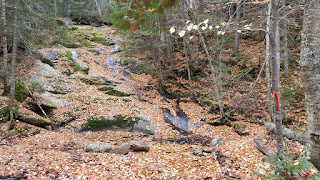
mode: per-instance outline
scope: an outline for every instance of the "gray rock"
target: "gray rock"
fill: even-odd
[[[192,154],[197,155],[201,153],[205,150],[204,147],[201,147],[199,148],[193,151],[195,152]]]
[[[101,152],[102,148],[101,146],[94,144],[89,144],[85,147],[85,151],[88,152]]]
[[[138,152],[143,151],[148,152],[150,149],[150,147],[146,142],[142,141],[130,141],[129,144],[131,145],[130,150],[135,151],[133,152]]]
[[[130,151],[131,145],[132,144],[126,143],[124,144],[123,144],[120,146],[113,148],[110,152],[110,153],[119,154],[128,154],[131,150]]]
[[[70,53],[72,54],[72,59],[78,58],[79,56],[76,50],[72,49],[71,51],[70,49]]]
[[[223,144],[224,142],[224,140],[218,136],[218,137],[215,138],[211,141],[210,146],[210,147],[214,147],[218,145],[219,146]]]
[[[112,145],[108,143],[106,143],[102,146],[101,151],[102,152],[110,152],[112,149]]]
[[[54,69],[54,68],[47,64],[40,62],[42,61],[37,61],[34,67],[34,68],[31,69],[31,71],[38,72],[40,72],[40,75],[44,77],[57,78],[61,77],[63,75],[58,71]]]
[[[146,119],[141,119],[143,120],[140,120],[136,123],[134,125],[131,130],[133,132],[141,132],[153,135],[153,133],[154,135],[156,131],[156,127],[153,123],[152,124],[150,120]]]
[[[29,80],[29,82],[38,88],[38,89],[48,91],[53,91],[54,89],[48,81],[48,80],[42,77],[38,76],[32,76]]]
[[[98,56],[101,54],[99,50],[89,50],[89,53],[90,51],[93,55]]]
[[[54,61],[59,59],[59,55],[58,52],[54,51],[44,51],[40,52],[40,53],[43,59],[47,60],[51,62],[56,62]]]
[[[68,107],[70,106],[68,102],[65,101],[57,98],[55,94],[48,92],[46,92],[42,94],[41,93],[40,97],[44,102],[48,103],[48,105],[55,107],[60,106],[64,107]]]

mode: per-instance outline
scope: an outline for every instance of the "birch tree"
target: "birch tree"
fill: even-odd
[[[304,17],[304,21],[302,35],[302,42],[300,62],[304,90],[306,98],[307,111],[308,131],[308,135],[309,139],[307,143],[307,154],[310,158],[311,162],[320,170],[320,51],[319,53],[320,45],[320,2],[316,0],[307,0],[305,10]]]

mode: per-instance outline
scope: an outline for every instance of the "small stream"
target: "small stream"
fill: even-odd
[[[116,56],[116,53],[121,46],[119,42],[116,39],[112,38],[115,43],[112,47],[109,54],[105,60],[104,65],[103,63],[103,68],[107,69],[108,68],[112,70],[112,76],[118,79],[123,81],[125,79],[121,78],[117,78],[116,76],[116,72],[118,72],[122,73],[124,77],[130,77],[131,79],[131,73],[125,70],[121,65],[121,60],[120,58]],[[177,116],[176,118],[171,114],[170,110],[167,109],[163,111],[164,116],[172,123],[169,123],[175,126],[179,129],[186,132],[191,132],[190,127],[190,123],[186,115],[182,116]],[[140,93],[137,88],[135,88],[137,92],[135,93],[140,94]],[[102,28],[98,28],[99,32],[102,32]],[[139,96],[138,99],[140,100]]]

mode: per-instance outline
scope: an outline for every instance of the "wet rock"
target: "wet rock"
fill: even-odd
[[[150,147],[146,142],[142,141],[130,141],[129,144],[131,145],[130,150],[135,151],[133,152],[138,152],[142,151],[147,152],[150,150]]]
[[[218,137],[215,138],[211,141],[210,146],[210,147],[214,147],[218,145],[219,146],[223,144],[224,142],[224,140],[218,136]]]
[[[123,144],[120,146],[116,147],[110,151],[110,153],[119,154],[128,154],[131,150],[130,151],[131,145],[132,144],[126,143],[124,144]]]

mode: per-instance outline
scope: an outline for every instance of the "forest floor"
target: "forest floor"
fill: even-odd
[[[220,115],[212,114],[198,104],[189,102],[181,102],[180,107],[188,116],[191,126],[191,133],[212,138],[221,137],[225,142],[214,151],[219,153],[204,153],[195,156],[194,151],[202,147],[208,150],[213,149],[206,145],[191,143],[180,144],[171,140],[186,137],[163,120],[162,108],[166,108],[174,112],[175,100],[165,99],[154,89],[144,90],[154,78],[144,74],[139,75],[131,73],[132,78],[125,77],[120,73],[113,77],[111,69],[106,69],[94,62],[94,60],[102,64],[109,54],[107,53],[96,56],[89,52],[89,48],[77,48],[81,61],[86,63],[90,68],[88,74],[78,73],[79,76],[88,79],[99,76],[103,76],[110,80],[121,83],[116,86],[117,90],[131,94],[136,94],[136,87],[140,90],[142,99],[147,101],[140,101],[136,95],[125,97],[117,97],[108,95],[97,89],[104,85],[88,84],[77,78],[71,78],[67,76],[65,82],[61,86],[69,87],[72,91],[64,95],[59,93],[59,99],[69,102],[70,107],[59,107],[53,110],[51,119],[59,121],[66,119],[65,112],[70,112],[77,116],[76,120],[64,127],[51,131],[29,125],[22,122],[17,122],[18,126],[29,126],[26,137],[18,136],[13,138],[0,140],[0,176],[15,175],[20,172],[25,172],[29,179],[232,179],[240,177],[244,179],[257,179],[252,171],[263,171],[263,168],[269,168],[269,164],[262,161],[263,155],[255,146],[253,139],[260,135],[264,135],[262,141],[275,151],[275,141],[267,135],[265,127],[257,124],[246,122],[252,119],[237,115],[238,121],[232,123],[243,124],[251,135],[241,136],[235,132],[233,127],[223,126],[212,126],[202,120],[207,119],[212,120]],[[78,133],[74,130],[80,127],[91,117],[102,117],[119,114],[136,117],[142,116],[150,119],[157,129],[155,135],[148,135],[143,133],[105,130],[106,131],[89,131]],[[123,155],[108,153],[85,152],[83,148],[88,144],[93,143],[102,144],[108,142],[115,146],[133,140],[142,140],[150,144],[150,152],[133,152]],[[286,146],[294,153],[302,153],[304,146],[299,143],[286,140]],[[63,72],[63,61],[59,61],[54,68]],[[111,36],[112,28],[108,27],[103,27],[102,31]],[[95,49],[106,48],[106,52],[110,51],[111,47],[97,44]],[[57,47],[43,50],[67,51],[67,48]],[[20,73],[25,72],[25,77],[32,77],[27,71],[21,64]],[[1,134],[6,131],[8,124],[3,124],[1,128]],[[94,28],[91,32],[98,32],[98,28]],[[62,147],[75,147],[70,149],[66,149]],[[124,81],[119,81],[120,77]],[[2,105],[6,102],[2,100]]]

